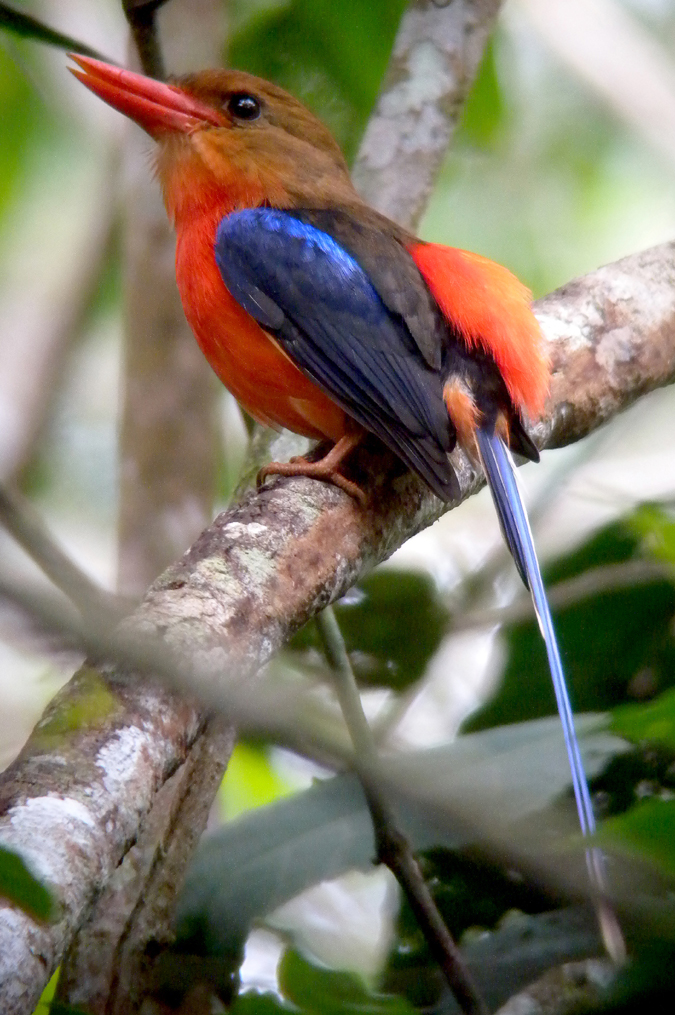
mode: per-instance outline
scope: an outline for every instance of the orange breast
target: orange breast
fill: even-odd
[[[220,216],[202,215],[179,229],[176,257],[177,282],[186,316],[201,348],[218,377],[252,416],[264,425],[281,426],[311,438],[338,441],[348,428],[347,415],[298,369],[276,343],[233,298],[226,289],[218,270],[213,252],[215,233]]]

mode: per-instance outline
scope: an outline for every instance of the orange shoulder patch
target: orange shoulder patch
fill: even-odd
[[[550,365],[544,350],[540,327],[531,309],[531,293],[512,273],[502,266],[480,255],[442,245],[421,242],[409,248],[411,254],[445,317],[462,336],[469,348],[479,348],[491,355],[497,364],[514,404],[536,418],[541,414],[548,391],[550,376]]]

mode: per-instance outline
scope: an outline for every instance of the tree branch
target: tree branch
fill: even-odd
[[[131,30],[143,71],[146,75],[163,80],[166,75],[163,56],[159,42],[156,20],[157,11],[167,0],[122,0],[122,6]]]

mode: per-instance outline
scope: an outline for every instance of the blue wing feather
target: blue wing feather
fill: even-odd
[[[454,443],[454,433],[443,403],[440,374],[424,361],[402,318],[389,310],[357,261],[326,232],[277,209],[259,208],[234,212],[222,220],[216,233],[215,258],[229,292],[265,328],[270,331],[296,364],[362,425],[375,433],[445,500],[457,495],[457,481],[447,456]]]

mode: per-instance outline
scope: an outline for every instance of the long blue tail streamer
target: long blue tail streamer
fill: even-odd
[[[476,435],[480,456],[505,539],[524,584],[530,591],[546,650],[569,761],[576,804],[582,833],[586,836],[594,834],[596,827],[591,799],[575,728],[574,719],[549,606],[542,579],[528,518],[518,483],[515,466],[508,447],[491,426],[477,428]],[[590,880],[597,896],[598,914],[602,933],[610,955],[617,960],[623,959],[625,946],[617,920],[608,902],[604,857],[597,847],[585,851]]]

